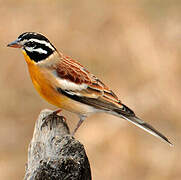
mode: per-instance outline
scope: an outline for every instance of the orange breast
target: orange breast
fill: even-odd
[[[35,88],[41,96],[45,99],[50,103],[56,106],[61,107],[61,101],[62,103],[64,99],[62,95],[61,97],[61,94],[57,93],[57,92],[49,80],[50,79],[47,79],[43,72],[42,72],[35,67],[30,67],[29,65],[29,70],[31,78]]]
[[[66,99],[67,98],[57,92],[54,86],[53,87],[53,83],[51,80],[51,76],[50,78],[46,71],[37,66],[36,63],[31,60],[30,59],[26,54],[26,53],[23,52],[25,59],[27,63],[31,79],[36,90],[37,90],[41,97],[42,97],[49,102],[49,103],[61,108],[62,105],[61,105]]]
[[[63,95],[56,90],[56,84],[55,79],[47,69],[40,67],[33,61],[27,56],[25,52],[23,52],[25,59],[27,63],[30,75],[31,78],[35,88],[42,97],[51,104],[52,104],[60,108],[79,114],[87,114],[87,115],[95,111],[94,110],[94,109],[89,106],[75,101]]]

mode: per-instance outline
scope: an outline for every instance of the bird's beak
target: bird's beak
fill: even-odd
[[[20,42],[18,39],[8,44],[7,47],[20,48],[22,47],[22,43],[21,45]]]

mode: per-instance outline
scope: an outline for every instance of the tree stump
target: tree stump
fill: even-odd
[[[28,160],[24,180],[91,180],[91,173],[89,161],[86,154],[85,150],[82,144],[70,135],[69,129],[63,117],[56,115],[51,115],[52,111],[48,110],[43,110],[40,114],[37,121],[35,125],[33,137],[29,146],[28,151]],[[49,120],[46,125],[43,122],[44,117],[49,116]]]

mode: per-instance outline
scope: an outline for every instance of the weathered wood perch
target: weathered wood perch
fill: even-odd
[[[42,121],[44,117],[52,113],[52,111],[48,110],[43,110],[40,114],[36,123],[35,126],[33,137],[29,146],[28,153],[28,161],[26,169],[26,173],[24,179],[25,180],[91,180],[91,172],[89,162],[86,153],[82,144],[69,134],[69,129],[63,117],[55,115],[50,117],[50,121],[42,127]]]

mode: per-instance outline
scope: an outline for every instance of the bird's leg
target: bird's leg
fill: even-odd
[[[54,111],[42,119],[43,123],[42,121],[41,129],[41,131],[43,127],[48,125],[48,121],[52,121],[50,123],[50,130],[52,127],[53,122],[56,118],[57,114],[61,112],[63,110],[60,109],[58,109]],[[63,116],[62,117],[66,120]]]
[[[76,132],[83,122],[85,120],[86,116],[80,116],[80,119],[76,126],[76,127],[73,132],[72,135],[73,136],[74,136]]]

